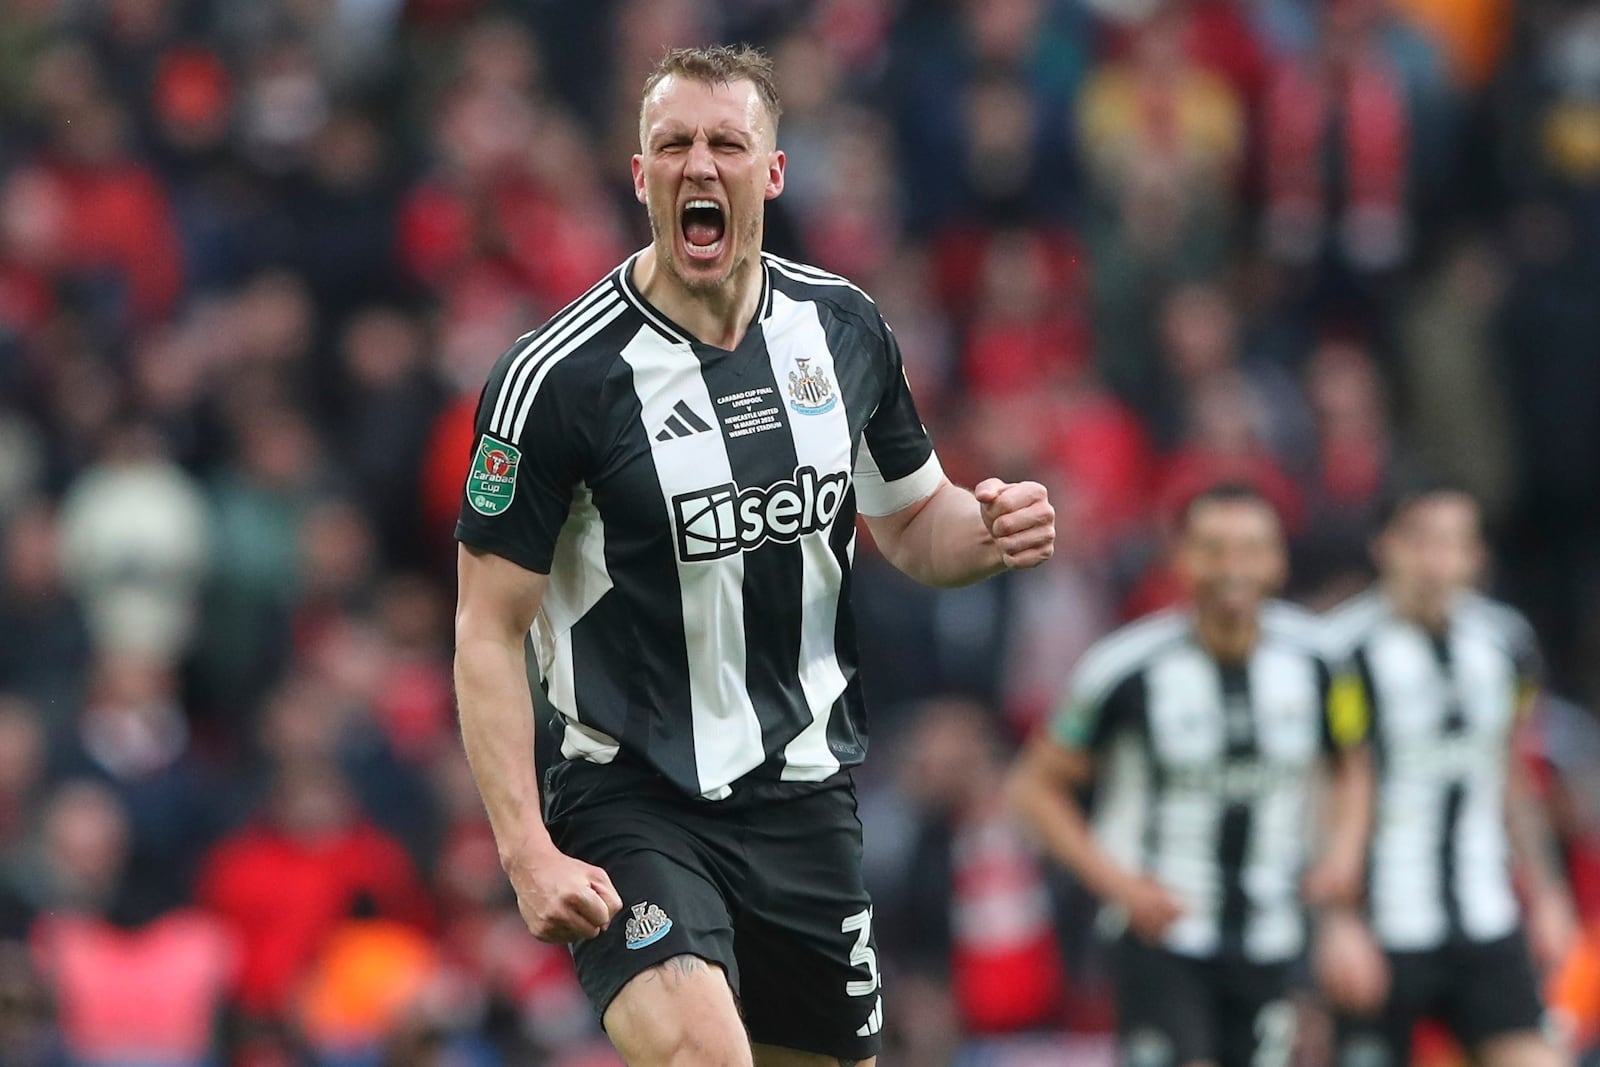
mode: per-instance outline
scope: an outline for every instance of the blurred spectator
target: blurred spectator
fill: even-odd
[[[429,429],[446,400],[440,384],[427,367],[427,337],[418,322],[395,309],[371,308],[351,317],[344,331],[341,356],[347,384],[340,402],[339,433],[335,448],[343,460],[341,474],[363,506],[361,511],[374,517],[386,560],[421,565],[432,557],[432,545],[416,536],[420,518],[414,475],[425,458]]]
[[[56,515],[42,500],[19,509],[4,528],[3,550],[0,554],[0,690],[14,692],[33,702],[52,732],[65,728],[82,695],[83,667],[89,657],[90,641],[82,611],[63,583],[60,530]]]
[[[53,882],[30,934],[36,965],[54,991],[66,1051],[72,1063],[90,1067],[133,1067],[153,1063],[195,1067],[211,1062],[216,1029],[237,961],[232,940],[217,921],[194,908],[154,909],[124,890],[128,829],[115,798],[98,786],[70,782],[57,792],[47,808],[46,845]]]
[[[902,789],[913,804],[920,826],[900,896],[886,895],[880,927],[883,939],[899,938],[898,947],[913,970],[944,980],[965,1033],[985,1034],[1018,1032],[1059,1022],[1064,1009],[1065,971],[1052,923],[1052,906],[1041,862],[1024,844],[1003,803],[1000,787],[1005,769],[982,706],[951,702],[924,707],[901,751]]]
[[[152,430],[140,424],[126,424],[113,430],[96,463],[82,471],[63,498],[60,516],[62,558],[68,585],[84,607],[95,645],[108,650],[141,652],[161,659],[186,652],[194,635],[199,587],[211,560],[212,547],[204,494],[191,478],[166,457],[163,446]]]
[[[247,1016],[269,1020],[284,1018],[293,1006],[293,997],[329,936],[358,906],[425,932],[432,928],[431,908],[412,863],[400,845],[366,821],[356,809],[349,788],[336,767],[321,761],[300,761],[278,767],[266,806],[249,825],[223,839],[208,857],[199,880],[200,904],[225,922],[241,942],[242,962],[239,1007]]]
[[[287,661],[290,637],[287,626],[295,603],[302,523],[314,500],[319,478],[320,447],[313,430],[301,414],[280,404],[245,409],[240,397],[234,423],[237,431],[235,465],[220,471],[212,493],[216,565],[207,589],[206,613],[211,622],[198,653],[207,694],[235,706],[248,705],[265,689]]]
[[[7,1063],[22,1067],[72,1067],[62,1046],[49,991],[37,972],[25,942],[0,939],[0,1048],[6,1049]]]
[[[19,858],[32,831],[31,816],[40,799],[48,765],[46,737],[35,708],[23,699],[0,692],[0,866],[9,866]],[[14,916],[0,917],[0,938],[15,936],[19,931],[5,927]]]
[[[57,775],[102,782],[114,792],[126,820],[131,855],[126,874],[150,907],[171,908],[187,899],[199,858],[225,825],[231,799],[222,784],[199,763],[193,751],[188,721],[180,697],[176,672],[169,662],[131,652],[108,652],[98,656],[92,666],[88,693],[69,737],[64,739],[56,758]]]
[[[1325,607],[1338,603],[1368,584],[1370,565],[1368,544],[1388,491],[1388,473],[1397,465],[1389,435],[1387,402],[1379,376],[1367,350],[1351,341],[1329,340],[1320,345],[1306,367],[1306,391],[1314,416],[1317,442],[1312,470],[1302,483],[1306,494],[1307,522],[1293,560],[1293,584],[1302,596]]]
[[[1495,333],[1502,313],[1507,279],[1489,247],[1481,240],[1468,240],[1451,250],[1417,293],[1406,328],[1401,385],[1406,402],[1402,422],[1411,429],[1421,464],[1473,492],[1493,524],[1511,504],[1515,475],[1511,420],[1504,391],[1504,369],[1497,365]]]
[[[1263,129],[1266,247],[1281,263],[1321,271],[1314,284],[1321,307],[1374,315],[1385,311],[1365,282],[1400,266],[1416,238],[1416,210],[1424,193],[1436,191],[1452,150],[1452,118],[1446,103],[1444,73],[1429,43],[1393,17],[1386,0],[1336,0],[1306,8],[1317,25],[1311,40],[1277,62],[1267,93]]]

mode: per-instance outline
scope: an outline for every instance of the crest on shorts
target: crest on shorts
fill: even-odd
[[[630,950],[643,948],[658,941],[671,930],[673,923],[661,908],[653,903],[641,902],[631,906],[632,916],[625,922],[625,946]]]
[[[790,406],[799,413],[809,415],[822,415],[833,409],[838,399],[833,386],[823,369],[812,370],[809,366],[810,360],[806,358],[797,358],[798,370],[788,373]]]
[[[473,509],[486,516],[498,515],[508,508],[515,495],[517,470],[521,457],[520,449],[483,434],[473,458],[466,489],[468,502]]]

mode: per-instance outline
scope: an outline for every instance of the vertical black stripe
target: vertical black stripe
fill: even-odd
[[[831,710],[826,736],[830,750],[844,767],[860,763],[865,756],[869,740],[868,719],[860,682],[854,612],[851,603],[853,572],[849,555],[849,544],[855,533],[855,497],[853,486],[848,491],[830,532],[829,544],[842,574],[835,621],[834,646],[837,663],[846,683],[845,689]]]
[[[619,358],[602,386],[609,430],[615,433],[598,465],[605,473],[591,489],[604,527],[606,565],[615,585],[573,629],[574,686],[581,720],[617,739],[631,755],[644,760],[687,792],[698,792],[698,774],[691,730],[692,716],[687,644],[672,524],[665,504],[630,366]],[[625,336],[612,341],[620,351],[630,340]],[[630,316],[632,332],[641,328]]]
[[[1220,947],[1223,955],[1243,955],[1244,931],[1249,917],[1250,903],[1243,884],[1243,871],[1253,830],[1254,816],[1253,804],[1249,800],[1225,797],[1217,845],[1217,860],[1223,888],[1219,919]],[[1224,770],[1236,763],[1253,762],[1258,754],[1255,718],[1247,663],[1239,664],[1218,663],[1225,742]]]
[[[856,528],[856,499],[853,483],[834,522],[829,543],[843,574],[835,622],[835,653],[847,686],[832,711],[827,732],[830,749],[845,767],[863,760],[869,743],[869,722],[859,675],[859,661],[855,614],[852,606],[853,572],[848,549]],[[853,471],[866,424],[875,409],[882,387],[874,361],[866,357],[854,325],[834,313],[829,304],[814,304],[833,361],[836,384],[843,401],[852,448],[850,462]]]
[[[1159,812],[1169,784],[1169,777],[1153,740],[1149,711],[1149,689],[1146,670],[1156,661],[1153,656],[1143,669],[1135,673],[1123,685],[1127,686],[1127,708],[1146,758],[1148,781],[1143,825],[1140,829],[1139,871],[1149,872],[1159,848]]]
[[[803,559],[799,543],[772,539],[744,553],[743,622],[746,644],[746,686],[761,727],[764,751],[770,754],[762,773],[781,770],[782,748],[813,720],[797,675],[802,633]],[[751,329],[734,353],[699,344],[695,345],[706,387],[717,409],[712,415],[723,432],[733,480],[742,490],[794,481],[799,464],[782,389],[774,377],[762,329]],[[776,409],[781,426],[737,437],[728,434],[727,417],[738,410],[717,405],[719,398],[764,387],[772,390],[770,404]]]
[[[1438,863],[1440,891],[1450,937],[1454,939],[1462,932],[1461,909],[1458,881],[1457,833],[1466,791],[1466,783],[1459,779],[1449,783],[1445,791],[1440,829]],[[1458,693],[1449,631],[1428,636],[1445,706],[1439,732],[1441,741],[1462,737],[1468,730],[1469,723]]]
[[[1351,660],[1366,700],[1368,712],[1368,735],[1373,760],[1375,796],[1374,800],[1373,827],[1383,826],[1386,791],[1384,787],[1390,757],[1388,740],[1386,736],[1387,722],[1380,700],[1366,646],[1362,644],[1352,653]],[[1372,835],[1369,835],[1364,876],[1363,899],[1372,901],[1378,854],[1373,846]]]

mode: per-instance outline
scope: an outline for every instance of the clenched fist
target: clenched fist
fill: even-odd
[[[547,942],[566,943],[590,939],[604,930],[623,906],[605,871],[550,848],[533,861],[507,864],[506,870],[516,892],[520,912],[529,929],[537,939]]]
[[[1055,537],[1055,511],[1049,502],[1046,489],[1037,482],[1008,483],[998,478],[989,478],[974,489],[984,523],[1000,552],[1005,565],[1011,569],[1034,567],[1049,559],[1053,553]]]

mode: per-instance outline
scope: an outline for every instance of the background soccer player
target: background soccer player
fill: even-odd
[[[1300,884],[1314,771],[1325,758],[1333,763],[1332,816],[1318,866],[1306,877],[1306,891],[1320,899],[1352,898],[1358,886],[1369,810],[1370,762],[1361,743],[1366,715],[1348,678],[1329,671],[1314,619],[1268,598],[1286,578],[1286,554],[1277,513],[1256,491],[1224,486],[1199,494],[1184,514],[1179,560],[1193,609],[1169,611],[1123,628],[1092,648],[1078,665],[1064,704],[1048,731],[1026,749],[1013,775],[1013,799],[1051,853],[1107,904],[1124,928],[1111,957],[1124,1063],[1141,1067],[1217,1064],[1227,1067],[1277,1067],[1288,1063],[1297,1033],[1290,974],[1305,940]],[[1098,824],[1092,832],[1074,794],[1093,779],[1098,781]]]
[[[989,480],[970,493],[945,479],[911,400],[896,342],[869,297],[839,277],[762,254],[763,204],[783,192],[785,156],[776,146],[778,107],[769,61],[749,49],[670,52],[647,82],[632,177],[654,239],[577,302],[513,347],[496,366],[478,408],[478,442],[461,512],[456,674],[464,742],[525,920],[539,938],[572,942],[579,976],[615,1044],[634,1067],[872,1063],[884,1018],[850,769],[863,758],[866,738],[847,593],[858,507],[886,558],[915,579],[948,586],[1043,562],[1052,553],[1054,515],[1041,486]],[[563,760],[550,772],[542,820],[522,648],[531,629],[548,696],[560,715]]]
[[[1478,506],[1468,494],[1442,487],[1401,495],[1374,544],[1379,586],[1336,612],[1331,621],[1339,642],[1349,648],[1372,710],[1378,787],[1366,917],[1381,953],[1355,914],[1330,919],[1324,927],[1318,967],[1330,999],[1344,1010],[1339,1061],[1352,1067],[1399,1067],[1408,1062],[1413,1025],[1424,1016],[1445,1023],[1479,1063],[1492,1067],[1557,1064],[1564,1058],[1540,1033],[1543,1012],[1528,949],[1543,966],[1558,962],[1573,936],[1572,912],[1541,812],[1511,751],[1513,734],[1533,699],[1540,671],[1533,630],[1516,611],[1472,592],[1487,561]],[[1519,909],[1513,874],[1526,890],[1528,910]]]

